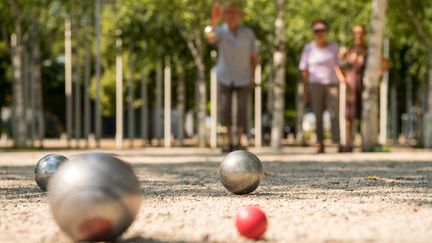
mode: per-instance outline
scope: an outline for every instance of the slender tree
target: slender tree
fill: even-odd
[[[97,147],[100,147],[100,140],[102,135],[102,131],[101,98],[100,84],[101,68],[101,57],[100,50],[101,28],[100,19],[101,5],[101,0],[95,0],[95,32],[96,38],[95,47],[96,51],[95,64],[95,70],[96,88],[95,121],[95,127],[96,143]]]
[[[26,145],[26,141],[27,129],[25,116],[24,97],[24,83],[22,71],[22,67],[23,45],[21,24],[19,20],[15,20],[15,32],[11,36],[12,63],[13,69],[13,102],[14,118],[13,116],[14,146],[21,147]]]
[[[379,79],[381,64],[382,52],[383,34],[386,14],[387,0],[372,0],[372,19],[371,23],[372,29],[370,36],[368,51],[368,56],[364,79],[364,90],[362,95],[363,99],[362,125],[363,147],[362,145],[364,151],[369,151],[378,145],[378,123]]]
[[[131,55],[129,57],[128,62],[128,66],[129,76],[127,80],[127,86],[128,95],[127,93],[128,99],[127,97],[128,107],[128,129],[129,147],[133,147],[133,145],[135,137],[135,116],[134,111],[135,89],[134,85],[135,63],[135,58],[131,51]],[[130,46],[130,50],[134,49]]]
[[[42,90],[41,67],[41,52],[39,26],[36,25],[33,34],[32,43],[33,41],[33,46],[31,54],[32,62],[33,63],[32,68],[32,73],[33,78],[32,80],[33,84],[34,100],[34,111],[36,123],[35,130],[36,128],[36,136],[39,141],[39,146],[43,147],[44,143],[43,142],[45,135],[45,121],[44,117],[43,94]]]
[[[206,107],[207,98],[206,83],[206,67],[204,63],[204,49],[203,40],[201,32],[200,26],[194,26],[191,32],[190,32],[180,26],[180,31],[187,44],[188,47],[194,59],[198,72],[197,83],[198,81],[198,95],[199,99],[198,106],[198,143],[200,147],[204,147],[206,144],[206,131],[205,127]]]
[[[178,83],[177,86],[177,104],[178,118],[177,116],[178,122],[178,146],[182,147],[184,144],[184,138],[185,116],[185,105],[186,101],[185,92],[185,77],[184,68],[182,67],[183,63],[179,62],[178,61],[177,70]]]
[[[271,145],[272,149],[277,150],[281,149],[281,141],[283,132],[284,118],[284,103],[285,81],[285,62],[286,58],[285,45],[285,37],[284,33],[285,27],[285,0],[276,0],[277,8],[277,17],[275,21],[275,49],[273,57],[273,61],[275,70],[275,77],[273,89],[274,96],[271,137]]]

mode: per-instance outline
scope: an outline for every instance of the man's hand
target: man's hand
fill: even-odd
[[[211,12],[211,19],[212,27],[215,28],[217,27],[220,22],[222,18],[222,8],[220,4],[216,2],[216,3],[213,4]]]
[[[216,33],[216,30],[222,18],[222,9],[220,4],[216,2],[217,3],[213,4],[211,11],[211,26],[206,27],[206,29],[204,30],[207,41],[211,44],[217,43],[218,37]]]

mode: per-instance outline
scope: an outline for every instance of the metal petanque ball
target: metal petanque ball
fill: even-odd
[[[40,159],[36,165],[34,172],[35,174],[35,180],[37,184],[42,190],[46,191],[47,189],[48,182],[49,182],[51,178],[58,169],[58,167],[68,160],[69,159],[64,156],[59,154],[49,154]]]
[[[134,220],[139,210],[142,199],[138,180],[131,167],[125,162],[111,155],[103,153],[88,153],[79,156],[73,159],[58,170],[48,187],[48,201],[55,220],[63,231],[76,241],[110,241],[115,239],[125,231],[131,224]]]
[[[220,176],[220,180],[224,187],[231,192],[235,194],[247,194],[253,192],[258,186],[262,177],[263,169],[262,165],[258,157],[251,153],[247,151],[242,150],[238,150],[228,154],[224,159],[221,164],[219,170]]]

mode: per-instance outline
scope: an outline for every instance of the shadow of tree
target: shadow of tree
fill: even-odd
[[[432,162],[393,162],[389,161],[381,162],[320,162],[313,161],[309,162],[264,162],[265,176],[259,189],[250,196],[277,196],[289,194],[293,189],[297,192],[301,189],[316,189],[314,193],[324,190],[358,191],[384,187],[390,190],[402,192],[407,189],[414,193],[416,189],[420,192],[432,188]],[[192,163],[182,163],[136,164],[134,167],[141,180],[145,195],[169,193],[169,195],[196,195],[214,197],[232,196],[219,184],[218,171],[219,163],[209,162],[194,162]],[[152,179],[144,180],[147,175],[152,175]]]
[[[384,188],[389,191],[403,193],[408,190],[412,193],[422,193],[432,188],[432,162],[394,162],[390,161],[370,162],[325,162],[311,161],[309,162],[263,162],[265,175],[258,190],[247,196],[252,197],[294,197],[300,199],[306,194],[314,193],[318,196],[329,190],[350,191],[357,192],[351,196],[373,195],[373,189]],[[144,197],[152,197],[157,196],[162,197],[179,196],[202,197],[238,197],[225,190],[219,181],[218,172],[219,163],[213,162],[192,162],[188,163],[137,163],[132,165],[139,179]],[[20,180],[34,181],[33,166],[18,167],[10,166],[1,166],[0,171],[0,181]],[[0,195],[11,199],[29,196],[40,197],[46,195],[35,186],[13,187],[8,188],[0,185]]]
[[[121,243],[182,243],[187,241],[166,241],[153,238],[145,238],[138,236],[134,236],[134,237],[123,239],[119,239],[114,242]]]

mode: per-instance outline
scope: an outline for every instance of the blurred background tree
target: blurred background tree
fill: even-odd
[[[62,0],[11,1],[0,1],[0,106],[13,109],[14,120],[4,119],[10,124],[2,124],[2,131],[14,137],[17,146],[26,145],[28,138],[41,129],[47,137],[57,137],[65,131],[64,56],[64,21],[67,16],[71,19],[73,52],[73,72],[77,80],[84,80],[86,67],[89,63],[91,106],[94,107],[96,93],[94,64],[95,54],[94,1],[73,2]],[[184,76],[185,88],[185,110],[197,113],[197,130],[199,145],[204,146],[207,139],[205,128],[205,118],[208,114],[209,70],[215,64],[209,54],[214,48],[204,41],[203,28],[210,23],[210,8],[214,1],[170,0],[102,0],[101,21],[102,38],[101,43],[101,101],[104,127],[103,134],[108,137],[114,135],[115,93],[115,41],[117,28],[122,30],[125,79],[132,79],[135,95],[134,108],[138,110],[143,103],[140,91],[143,75],[148,79],[148,107],[155,107],[155,92],[158,63],[162,63],[166,55],[171,57],[173,68],[182,72],[173,72],[173,90],[177,90],[178,76]],[[430,44],[432,24],[431,20],[432,6],[429,1],[391,0],[389,4],[384,36],[390,40],[390,86],[395,87],[397,99],[398,134],[402,132],[402,114],[409,114],[421,123],[428,124],[422,114],[426,111],[430,113],[431,91],[426,92],[432,83],[430,46],[425,41],[425,35]],[[331,39],[343,46],[352,45],[351,29],[354,24],[364,24],[370,32],[372,0],[331,1],[317,0],[306,1],[298,0],[286,0],[284,37],[286,57],[285,65],[284,125],[295,129],[297,85],[299,81],[298,63],[302,47],[312,39],[310,25],[314,19],[325,19],[330,25]],[[277,16],[276,0],[244,0],[240,2],[245,9],[244,23],[253,28],[260,43],[260,51],[263,74],[264,101],[263,112],[272,115],[274,77],[273,59],[275,36],[275,20]],[[42,123],[46,129],[32,128],[31,120],[36,117],[23,112],[30,100],[26,100],[25,87],[36,87],[39,78],[41,103],[34,106],[34,110],[43,109]],[[17,54],[11,42],[15,32],[23,53]],[[412,135],[416,138],[423,137],[422,126],[417,124]],[[14,56],[20,60],[20,69],[12,62]],[[177,105],[179,95],[173,94],[173,106]],[[19,96],[15,92],[20,86],[23,90]],[[424,35],[419,31],[418,24],[424,29]],[[40,79],[37,75],[36,69],[40,70]],[[37,91],[33,96],[37,102]],[[83,81],[79,88],[84,89]],[[2,113],[6,119],[7,112]]]

